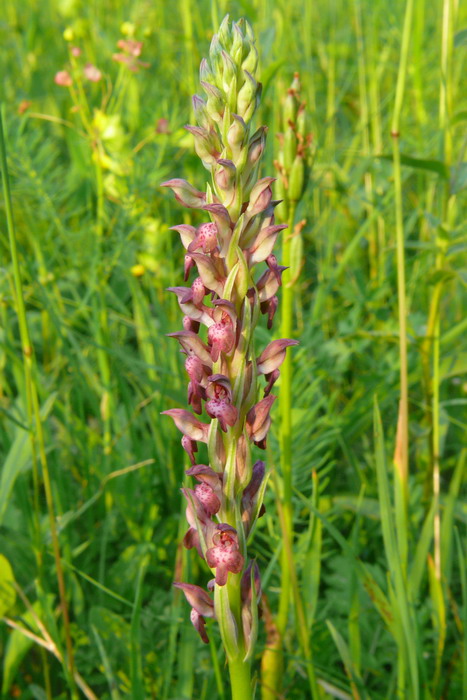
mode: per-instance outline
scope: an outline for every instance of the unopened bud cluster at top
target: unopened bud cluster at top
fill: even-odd
[[[183,541],[186,547],[195,548],[215,576],[207,588],[214,591],[214,602],[206,591],[192,584],[176,583],[192,606],[191,620],[206,643],[205,617],[216,617],[229,658],[250,658],[255,643],[260,585],[258,566],[253,562],[247,563],[247,542],[264,508],[262,504],[266,480],[264,461],[251,462],[252,445],[264,449],[271,421],[270,410],[275,398],[270,392],[277,378],[288,347],[297,343],[288,339],[272,341],[257,358],[254,349],[254,331],[261,313],[266,315],[269,329],[278,305],[277,295],[284,267],[278,264],[273,251],[278,234],[285,226],[275,224],[274,210],[278,203],[272,199],[272,177],[257,178],[268,130],[262,126],[252,133],[251,123],[260,100],[261,86],[257,79],[258,56],[251,27],[243,20],[230,24],[227,16],[211,43],[208,60],[202,59],[199,76],[204,97],[194,95],[193,104],[197,125],[185,127],[194,135],[195,150],[212,177],[204,193],[179,178],[164,183],[184,207],[197,210],[209,219],[197,226],[181,224],[172,228],[179,233],[185,250],[184,276],[189,285],[172,288],[183,314],[183,330],[171,334],[180,344],[188,377],[188,401],[192,411],[176,408],[165,411],[183,434],[182,444],[193,466],[186,472],[197,484],[182,490],[187,502],[188,530]],[[206,443],[209,464],[197,463],[198,442]],[[266,380],[263,399],[258,400],[257,380],[262,374]],[[204,411],[211,422],[197,419]],[[258,275],[256,267],[266,265]]]

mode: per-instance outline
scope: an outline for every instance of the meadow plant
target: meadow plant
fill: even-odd
[[[183,330],[171,334],[181,345],[188,377],[188,400],[193,412],[180,408],[165,410],[183,434],[182,444],[193,466],[186,473],[197,481],[196,487],[182,489],[187,505],[188,530],[184,538],[184,547],[196,549],[215,577],[206,586],[214,595],[191,583],[174,582],[184,593],[192,608],[191,620],[204,642],[208,642],[204,618],[217,618],[228,659],[233,698],[251,698],[250,662],[254,651],[258,625],[258,605],[261,594],[260,575],[256,561],[248,561],[247,546],[258,518],[265,512],[262,504],[267,475],[263,460],[252,462],[252,446],[265,450],[271,421],[270,410],[276,398],[271,392],[289,347],[298,343],[288,339],[273,340],[256,358],[253,334],[262,313],[266,315],[269,329],[278,305],[277,295],[284,267],[279,265],[273,251],[279,232],[287,226],[275,224],[274,209],[279,202],[272,199],[272,177],[258,178],[267,130],[263,125],[251,134],[251,123],[260,100],[261,86],[257,79],[258,54],[252,29],[244,19],[230,24],[227,16],[212,40],[208,59],[201,62],[200,79],[206,98],[193,96],[193,108],[198,125],[185,127],[194,135],[196,152],[213,178],[203,193],[181,178],[162,183],[172,189],[182,206],[204,212],[211,218],[196,227],[186,224],[175,226],[186,250],[184,269],[186,282],[194,269],[197,273],[190,286],[172,287],[184,315]],[[209,464],[197,463],[198,442],[206,443]],[[261,374],[266,380],[263,398],[259,398],[257,384]],[[197,418],[204,409],[211,422],[207,423]],[[265,262],[266,268],[261,275],[255,275],[256,267]],[[204,341],[200,331],[202,325],[208,330]]]

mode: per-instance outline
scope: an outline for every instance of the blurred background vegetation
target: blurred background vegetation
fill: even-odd
[[[1,206],[0,493],[0,612],[7,620],[0,628],[3,697],[64,698],[75,692],[65,663],[67,626],[75,664],[88,689],[97,698],[227,698],[220,638],[204,648],[190,625],[186,604],[171,587],[173,579],[205,582],[206,572],[179,544],[186,525],[180,491],[186,466],[176,429],[159,411],[185,403],[186,382],[174,341],[164,335],[180,328],[179,306],[164,288],[182,284],[183,250],[169,226],[180,223],[181,211],[158,185],[165,179],[184,176],[202,190],[207,179],[183,125],[192,121],[190,96],[198,91],[198,65],[223,14],[249,19],[257,35],[264,92],[257,123],[270,126],[264,175],[273,174],[280,104],[295,71],[299,71],[315,149],[314,166],[296,220],[305,220],[292,264],[301,272],[295,302],[295,334],[301,345],[293,355],[294,560],[321,697],[396,698],[402,655],[419,681],[402,697],[459,698],[467,692],[465,546],[466,327],[465,310],[466,184],[466,6],[453,0],[415,1],[400,130],[406,282],[409,402],[409,518],[404,532],[410,567],[403,573],[413,638],[399,642],[402,604],[390,581],[396,567],[387,528],[392,528],[392,468],[399,399],[399,348],[394,187],[390,130],[406,6],[402,0],[253,0],[249,1],[139,0],[4,0],[1,25],[4,119],[23,295],[35,358],[29,379],[24,365],[4,202]],[[275,502],[279,480],[273,480],[251,553],[257,557],[269,608],[277,609],[282,540]],[[286,640],[282,698],[309,697],[303,654],[296,641],[296,605],[292,607]],[[103,79],[76,86],[80,110],[73,109],[73,95],[53,78],[72,61],[96,65]],[[439,506],[433,488],[433,426],[439,435],[441,571],[433,564],[433,516]],[[121,38],[145,42],[136,71],[112,59]],[[64,625],[58,589],[50,506],[59,541],[70,623]],[[382,415],[388,464],[376,460],[373,436],[373,398],[376,394]],[[439,299],[440,342],[434,346],[426,332]],[[269,465],[279,463],[277,418],[273,420]],[[266,639],[263,624],[256,654],[257,669]],[[257,347],[265,346],[270,333],[261,326]],[[30,408],[35,391],[41,419]],[[433,404],[433,366],[439,394]],[[70,47],[80,47],[82,56],[72,57]],[[196,212],[184,222],[201,223]],[[48,498],[42,486],[50,475]]]

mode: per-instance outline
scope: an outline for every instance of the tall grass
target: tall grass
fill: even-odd
[[[178,311],[163,289],[177,285],[182,252],[169,226],[180,222],[176,209],[157,186],[172,175],[203,181],[185,131],[198,58],[206,54],[213,27],[228,10],[232,17],[247,16],[255,28],[261,53],[264,100],[258,123],[270,124],[267,172],[272,172],[282,87],[298,69],[311,117],[316,153],[312,176],[294,221],[305,219],[301,274],[293,293],[294,331],[301,343],[279,388],[291,390],[291,529],[280,498],[280,413],[276,410],[268,460],[273,474],[254,545],[263,583],[263,620],[254,664],[258,698],[262,689],[261,660],[279,608],[282,563],[290,562],[290,604],[284,614],[283,672],[273,691],[277,697],[308,698],[312,674],[320,698],[459,698],[467,695],[465,509],[465,291],[461,260],[465,249],[465,46],[466,8],[455,0],[374,2],[252,0],[174,3],[135,1],[19,3],[5,0],[2,33],[3,114],[7,157],[2,172],[4,195],[1,206],[0,499],[0,631],[3,697],[196,698],[229,698],[220,640],[212,627],[210,647],[200,647],[172,581],[204,578],[198,561],[179,547],[184,508],[178,489],[186,465],[176,432],[158,413],[169,405],[184,404],[185,383],[175,351],[165,335],[175,327]],[[53,77],[67,62],[69,45],[81,46],[84,60],[96,64],[106,76],[100,84],[83,83],[90,123],[101,106],[108,131],[88,132],[67,90],[54,84]],[[111,59],[123,24],[145,43],[141,59],[151,64],[136,74],[125,72]],[[99,142],[114,167],[92,157]],[[260,327],[258,352],[269,335]]]

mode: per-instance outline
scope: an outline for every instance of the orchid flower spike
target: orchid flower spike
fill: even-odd
[[[201,190],[177,176],[161,185],[172,190],[178,203],[203,222],[195,226],[185,222],[172,228],[180,234],[180,280],[184,277],[186,286],[173,287],[183,316],[183,330],[169,334],[180,343],[188,379],[188,403],[192,411],[180,407],[165,410],[182,434],[182,445],[191,463],[186,475],[194,479],[193,488],[182,489],[187,502],[186,512],[189,528],[183,541],[186,547],[196,549],[211,573],[208,587],[214,595],[191,583],[176,583],[192,607],[191,621],[206,643],[205,617],[216,618],[230,666],[249,668],[258,629],[258,606],[261,593],[259,566],[248,558],[247,542],[264,510],[263,501],[268,472],[263,461],[251,459],[256,447],[264,449],[272,420],[271,411],[275,398],[270,392],[289,347],[298,344],[294,339],[273,340],[256,359],[254,337],[262,313],[267,315],[267,328],[272,326],[284,269],[272,252],[283,225],[276,225],[273,212],[278,202],[272,199],[273,177],[260,177],[260,166],[266,143],[266,126],[255,130],[252,124],[263,90],[258,79],[258,55],[252,30],[246,21],[230,22],[227,16],[212,41],[208,58],[202,60],[200,71],[200,93],[192,99],[197,125],[187,127],[194,139],[196,152],[209,174],[211,182]],[[199,442],[207,444],[208,463],[196,463]],[[118,46],[133,60],[139,55],[139,44]],[[258,383],[262,374],[267,381],[264,398],[260,398]]]

